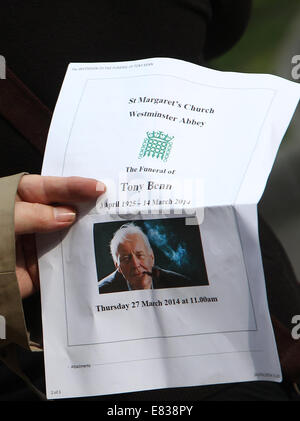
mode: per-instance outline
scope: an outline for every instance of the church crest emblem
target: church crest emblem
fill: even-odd
[[[154,158],[162,160],[163,162],[167,162],[173,145],[174,136],[170,136],[161,131],[150,131],[146,133],[147,137],[145,138],[141,147],[139,155],[139,159],[146,157]]]

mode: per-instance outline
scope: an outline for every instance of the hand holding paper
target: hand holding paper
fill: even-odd
[[[39,279],[34,236],[28,234],[52,232],[67,228],[73,224],[76,219],[76,211],[74,207],[70,206],[78,202],[95,200],[103,193],[105,189],[104,185],[96,180],[79,177],[44,177],[37,175],[27,175],[22,177],[18,188],[15,209],[15,232],[17,236],[16,252],[17,256],[16,268],[19,285],[22,298],[29,296],[39,287]],[[69,205],[57,205],[53,206],[54,203],[64,203]],[[26,241],[23,241],[26,233]]]

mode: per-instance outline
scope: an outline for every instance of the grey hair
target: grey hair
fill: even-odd
[[[140,235],[143,239],[148,249],[148,250],[152,252],[152,248],[148,239],[148,238],[140,227],[135,225],[132,223],[122,225],[115,233],[110,243],[110,249],[111,253],[114,263],[118,263],[117,252],[119,246],[123,241],[127,239],[129,235],[136,234]]]

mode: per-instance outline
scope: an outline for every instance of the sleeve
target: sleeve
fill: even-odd
[[[204,49],[204,56],[207,61],[220,56],[231,49],[240,40],[248,25],[251,16],[252,6],[252,0],[211,0],[212,16],[207,28],[207,34]]]
[[[14,209],[16,192],[20,180],[24,173],[16,175],[0,178],[0,349],[1,351],[10,344],[16,344],[26,349],[32,349],[30,344],[29,337],[26,327],[24,312],[16,275],[15,241],[14,224]]]

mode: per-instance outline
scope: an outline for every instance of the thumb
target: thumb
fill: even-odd
[[[15,207],[15,233],[18,234],[41,233],[57,231],[58,230],[69,227],[76,220],[76,213],[74,209],[66,206],[60,206],[54,207],[49,205],[45,205],[37,203],[20,202],[16,202]]]

